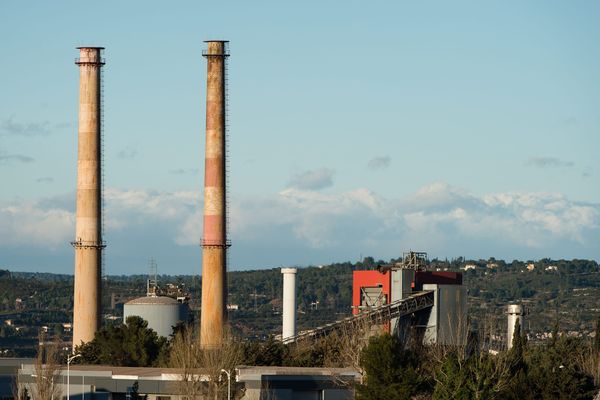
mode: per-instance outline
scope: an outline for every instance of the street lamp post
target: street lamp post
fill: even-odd
[[[81,354],[76,354],[72,356],[67,358],[67,396],[66,400],[70,400],[70,363],[76,358],[81,356]]]
[[[221,369],[221,373],[225,373],[227,375],[228,383],[228,390],[227,399],[230,400],[231,400],[231,376],[230,372],[224,369]]]

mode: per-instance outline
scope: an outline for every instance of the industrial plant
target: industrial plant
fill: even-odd
[[[102,47],[80,47],[76,63],[80,70],[76,213],[74,277],[73,339],[68,352],[66,368],[59,369],[52,377],[52,386],[61,387],[60,399],[136,399],[143,395],[149,400],[173,400],[194,398],[182,389],[182,381],[205,387],[218,379],[226,386],[227,399],[353,399],[355,385],[364,383],[364,373],[355,366],[341,368],[287,367],[279,365],[220,367],[215,372],[188,367],[128,367],[104,365],[76,365],[80,347],[92,341],[101,329],[101,282],[104,258],[102,195],[103,186],[102,167],[103,116],[102,107],[102,69],[105,64]],[[293,346],[326,338],[340,337],[351,332],[359,332],[357,341],[364,347],[371,337],[386,333],[401,341],[403,351],[413,346],[429,345],[453,349],[466,347],[471,328],[468,317],[467,292],[462,273],[433,269],[425,252],[410,250],[396,262],[352,271],[352,312],[330,323],[299,330],[297,326],[300,275],[294,266],[277,269],[283,291],[281,306],[281,334],[275,337],[278,346]],[[228,307],[228,250],[231,244],[228,235],[227,147],[227,64],[229,55],[228,42],[223,40],[209,40],[202,54],[207,59],[203,223],[200,243],[202,272],[200,314],[191,310],[189,293],[177,286],[160,287],[156,274],[148,278],[145,296],[126,299],[123,306],[123,324],[131,317],[141,317],[162,340],[175,337],[182,324],[195,325],[194,343],[188,343],[185,353],[196,354],[197,349],[214,354],[227,345]],[[507,306],[504,346],[510,349],[513,337],[519,337],[516,327],[523,326],[525,309],[520,303]],[[20,384],[32,391],[40,373],[32,360],[20,360],[17,373]],[[355,330],[357,326],[368,327],[363,331]]]

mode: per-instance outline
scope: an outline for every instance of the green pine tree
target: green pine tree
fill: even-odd
[[[357,400],[376,400],[380,399],[393,400],[408,400],[419,394],[430,392],[431,388],[431,383],[420,365],[421,358],[415,353],[409,350],[404,350],[404,346],[397,337],[386,334],[379,336],[371,337],[361,356],[361,363],[366,375],[364,384],[357,387]]]
[[[594,386],[592,378],[583,372],[579,364],[578,356],[583,350],[583,344],[580,340],[563,336],[547,346],[534,350],[528,362],[527,382],[532,393],[531,398],[546,400],[589,399],[593,397]]]
[[[508,362],[511,374],[515,375],[524,370],[526,366],[524,359],[524,355],[527,339],[526,334],[521,334],[521,327],[519,319],[517,319],[512,340],[512,346],[508,354]]]
[[[144,367],[156,366],[165,363],[167,346],[166,339],[158,336],[156,332],[149,328],[147,322],[138,316],[131,316],[127,318],[126,324],[106,327],[96,333],[93,340],[76,348],[76,353],[83,355],[77,361],[86,364],[103,364],[121,366]]]

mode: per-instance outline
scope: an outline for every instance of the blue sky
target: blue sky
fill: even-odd
[[[600,111],[600,25],[600,3],[587,1],[405,2],[241,2],[126,2],[0,2],[0,37],[4,38],[0,70],[0,268],[71,273],[76,169],[78,74],[74,61],[77,46],[105,46],[105,145],[107,273],[145,273],[148,258],[155,257],[161,273],[195,273],[199,272],[203,168],[205,60],[200,56],[206,39],[230,39],[229,90],[232,269],[315,264],[358,259],[360,254],[389,259],[410,248],[428,251],[432,257],[562,258],[600,258]]]

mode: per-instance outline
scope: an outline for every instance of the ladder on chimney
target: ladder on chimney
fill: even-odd
[[[105,112],[104,89],[104,83],[105,75],[103,71],[104,65],[99,66],[100,86],[100,184],[100,212],[101,216],[100,221],[100,229],[101,235],[99,239],[100,241],[100,248],[101,266],[100,264],[101,283],[103,291],[107,288],[106,280],[107,278],[106,274],[105,247],[104,235],[105,229],[105,169],[104,165],[105,161],[105,120],[104,116]]]

